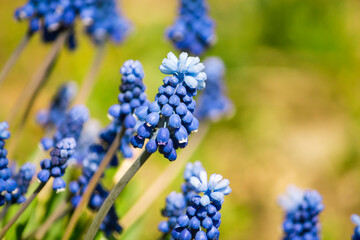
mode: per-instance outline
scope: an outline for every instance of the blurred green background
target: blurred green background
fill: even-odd
[[[205,56],[221,56],[227,67],[226,80],[230,96],[238,110],[233,118],[212,124],[206,137],[190,160],[201,160],[209,173],[216,172],[231,180],[232,194],[227,197],[222,212],[221,239],[280,239],[283,213],[276,203],[277,196],[285,191],[287,186],[292,183],[300,187],[317,189],[324,196],[325,210],[321,215],[323,240],[350,239],[353,229],[349,218],[352,213],[360,213],[360,35],[360,2],[353,0],[232,0],[222,1],[210,0],[210,14],[217,22],[218,42]],[[173,23],[176,11],[177,1],[122,0],[123,13],[133,22],[134,30],[128,39],[120,46],[108,44],[105,58],[93,92],[87,103],[92,117],[100,119],[103,124],[108,123],[106,113],[109,106],[117,102],[118,86],[120,82],[119,68],[126,59],[139,59],[144,66],[148,97],[152,100],[163,77],[158,68],[168,51],[176,51],[164,36],[165,29]],[[79,83],[83,80],[95,51],[94,46],[82,32],[82,27],[78,24],[79,45],[76,51],[70,52],[64,49],[53,73],[37,100],[31,114],[47,106],[52,95],[61,83],[68,80],[73,80]],[[0,89],[0,119],[5,119],[18,96],[46,55],[50,47],[44,46],[37,35],[30,43]],[[27,23],[15,23],[12,16],[14,9],[25,2],[18,0],[0,1],[0,66],[2,66],[24,34]],[[132,204],[169,163],[159,155],[155,155],[138,173],[118,200],[119,214],[123,216]],[[157,239],[160,235],[156,228],[161,219],[160,210],[164,205],[166,195],[173,190],[179,191],[182,180],[180,176],[157,200],[143,218],[121,238],[124,239]],[[26,126],[23,136],[13,156],[20,162],[25,162],[42,136],[42,130],[34,123],[33,116]],[[66,225],[65,221],[56,224],[47,239],[57,238],[55,232],[61,233]],[[86,226],[88,219],[84,216],[78,229]]]

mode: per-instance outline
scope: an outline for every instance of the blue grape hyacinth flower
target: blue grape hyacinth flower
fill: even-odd
[[[64,174],[68,164],[68,160],[74,153],[76,145],[74,138],[64,138],[56,144],[56,145],[50,153],[51,159],[46,159],[42,160],[40,164],[42,169],[37,175],[39,182],[45,183],[52,177],[54,178],[53,185],[53,190],[57,192],[64,191],[66,186],[65,181],[61,178]]]
[[[197,90],[202,90],[205,86],[206,75],[203,71],[205,67],[200,61],[199,57],[188,57],[188,53],[181,53],[179,59],[174,54],[170,52],[167,57],[163,61],[160,69],[162,73],[171,75],[163,79],[164,84],[160,86],[154,102],[147,106],[139,107],[135,112],[136,117],[141,124],[137,129],[137,134],[131,138],[131,144],[138,149],[144,146],[145,139],[149,139],[145,147],[146,151],[150,153],[154,153],[158,150],[168,159],[172,161],[177,158],[176,149],[186,147],[188,143],[188,138],[191,133],[197,131],[199,126],[199,122],[197,118],[193,116],[196,104],[193,97],[197,94]]]
[[[219,229],[221,222],[221,216],[220,212],[222,205],[224,202],[224,196],[229,194],[231,190],[228,179],[224,179],[220,174],[212,174],[208,182],[207,178],[207,174],[204,170],[200,170],[199,177],[191,177],[190,182],[197,191],[204,194],[201,196],[196,194],[192,197],[191,202],[188,206],[185,213],[177,218],[177,226],[172,230],[171,235],[174,240],[190,240],[194,239],[196,240],[219,239],[220,234]]]
[[[57,0],[53,1],[43,0],[29,0],[26,4],[16,9],[14,15],[17,20],[27,20],[29,23],[29,34],[32,34],[36,32],[41,31],[43,42],[52,42],[56,40],[60,33],[69,30],[69,34],[67,40],[67,45],[70,49],[74,49],[76,46],[76,41],[74,28],[75,26],[75,21],[77,16],[87,4],[91,3],[93,1],[67,1]]]
[[[353,214],[351,217],[352,222],[353,222],[356,226],[354,230],[354,234],[352,236],[352,240],[360,240],[360,219],[359,215]]]
[[[66,114],[68,108],[74,99],[77,91],[77,86],[75,82],[69,82],[62,84],[54,96],[52,100],[48,109],[39,111],[36,117],[37,123],[43,127],[48,129],[50,128],[59,126]]]
[[[213,20],[209,17],[208,10],[208,5],[206,0],[181,0],[180,5],[179,14],[175,22],[167,31],[167,37],[171,40],[175,47],[181,51],[186,51],[196,55],[199,55],[203,54],[205,50],[214,44],[216,38],[215,31],[215,24]]]
[[[19,191],[16,181],[12,178],[12,172],[8,166],[9,162],[7,158],[7,151],[5,148],[5,140],[6,140],[10,137],[10,133],[8,130],[9,126],[7,122],[0,122],[0,206],[4,205],[7,201],[11,200],[12,193],[13,194],[17,194]]]
[[[130,31],[131,25],[129,21],[123,16],[121,12],[118,8],[116,0],[93,0],[94,4],[91,4],[83,8],[80,17],[86,27],[86,32],[91,38],[95,44],[103,44],[106,40],[110,39],[117,44],[122,42],[126,37]]]
[[[225,66],[223,62],[220,58],[216,57],[209,57],[204,60],[205,70],[206,75],[207,73],[207,86],[199,97],[197,101],[197,107],[195,110],[195,114],[200,121],[203,120],[208,119],[212,121],[216,121],[224,116],[229,115],[234,112],[234,107],[231,101],[226,94],[226,89],[224,80],[225,70]]]
[[[280,196],[279,203],[286,212],[285,219],[283,223],[283,227],[284,235],[283,240],[292,240],[303,239],[318,240],[320,239],[319,232],[320,232],[319,215],[323,210],[324,206],[322,203],[322,197],[317,191],[313,190],[308,190],[304,191],[293,186],[289,188],[287,194]]]
[[[163,221],[159,224],[158,229],[165,234],[171,233],[171,232],[177,224],[177,218],[182,215],[186,212],[186,207],[191,205],[191,200],[193,196],[199,193],[197,190],[190,182],[191,177],[199,177],[200,172],[204,170],[203,165],[199,161],[192,163],[187,163],[183,174],[184,182],[181,187],[182,193],[171,192],[166,199],[166,203],[165,207],[162,211],[162,215],[168,219],[165,221]]]
[[[11,204],[18,203],[16,204],[23,203],[26,199],[24,195],[27,193],[31,181],[36,172],[36,166],[33,164],[28,162],[28,163],[23,164],[20,168],[18,172],[13,178],[16,182],[17,184],[17,188],[15,191],[6,194],[6,201]]]
[[[88,110],[85,106],[81,105],[76,105],[70,109],[67,113],[65,117],[59,125],[52,139],[46,137],[41,140],[41,143],[44,149],[44,150],[48,150],[54,146],[64,138],[73,138],[77,142],[80,137],[84,124],[89,118],[89,114]]]
[[[108,111],[108,115],[112,121],[102,132],[101,130],[100,138],[109,145],[113,142],[115,137],[122,127],[125,131],[121,141],[119,149],[125,158],[130,158],[132,155],[132,151],[130,145],[130,139],[134,134],[136,125],[138,124],[136,119],[133,114],[139,107],[146,107],[150,104],[145,93],[146,87],[143,82],[144,74],[143,67],[139,61],[127,60],[120,69],[120,73],[122,74],[120,88],[119,86],[120,91],[118,98],[119,103],[110,107]]]
[[[178,217],[183,214],[186,208],[186,201],[184,195],[181,193],[177,193],[174,191],[167,196],[166,200],[166,204],[165,208],[161,211],[162,215],[163,216],[168,218],[168,220],[160,222],[158,228],[161,232],[166,233],[170,233],[177,223],[176,222]]]

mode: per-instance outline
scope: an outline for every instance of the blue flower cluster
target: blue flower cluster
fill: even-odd
[[[88,120],[89,116],[88,110],[85,106],[81,105],[76,105],[68,111],[65,117],[59,125],[52,139],[46,137],[41,140],[41,144],[46,151],[54,146],[64,138],[72,138],[76,141],[79,139],[84,123]]]
[[[186,209],[186,203],[184,195],[181,193],[177,193],[174,191],[168,195],[166,199],[166,203],[165,207],[162,211],[162,216],[166,217],[169,219],[167,221],[163,221],[159,224],[158,228],[161,232],[166,233],[168,233],[172,231],[172,230],[176,225],[177,218],[183,214],[185,209]]]
[[[354,233],[352,237],[352,240],[360,240],[360,217],[358,215],[354,214],[351,217],[352,222],[356,225],[355,230],[354,228]]]
[[[184,171],[183,175],[185,182],[181,185],[182,192],[185,197],[187,204],[190,204],[191,200],[194,195],[199,193],[197,190],[190,182],[191,177],[196,177],[198,178],[201,171],[205,170],[204,169],[200,161],[197,161],[193,163],[187,163]]]
[[[49,109],[39,111],[36,119],[38,124],[45,128],[51,128],[59,125],[62,121],[65,115],[68,108],[74,99],[77,91],[77,87],[76,83],[72,82],[67,82],[62,85],[58,90],[53,98],[49,107]]]
[[[15,180],[10,177],[12,177],[12,173],[10,169],[8,167],[9,162],[7,158],[7,151],[4,147],[5,145],[5,141],[3,140],[7,140],[10,136],[10,132],[8,130],[9,126],[7,122],[0,122],[0,206],[4,205],[8,198],[12,199],[11,198],[12,194],[17,194],[18,192],[17,184]]]
[[[105,154],[104,149],[99,145],[92,145],[89,152],[90,152],[84,160],[83,163],[82,173],[78,180],[70,183],[69,188],[72,195],[71,198],[71,203],[74,209],[78,205],[85,190],[92,177],[97,170]],[[114,232],[121,233],[122,229],[118,222],[118,217],[114,207],[112,207],[105,218],[100,228],[106,236],[110,236]],[[95,211],[98,211],[105,200],[108,194],[108,192],[98,183],[95,189],[90,198],[88,205],[89,208]]]
[[[121,43],[128,34],[130,29],[130,24],[128,20],[124,17],[118,9],[116,0],[93,0],[95,3],[84,8],[80,16],[83,20],[86,26],[86,32],[92,39],[96,44],[101,44],[109,38],[115,43]]]
[[[29,0],[26,4],[16,10],[14,15],[17,20],[29,20],[29,33],[32,34],[40,30],[41,30],[42,36],[44,42],[52,42],[63,32],[69,30],[69,35],[67,39],[67,44],[70,49],[74,49],[76,46],[75,30],[75,22],[77,15],[81,19],[86,28],[86,31],[96,43],[103,43],[108,38],[112,39],[114,42],[118,43],[122,41],[126,35],[129,29],[129,24],[117,10],[116,0],[52,0]]]
[[[226,92],[224,80],[225,68],[223,61],[217,57],[210,57],[204,60],[205,70],[207,77],[207,86],[206,88],[198,99],[198,104],[195,113],[199,120],[208,119],[215,121],[219,119],[224,115],[228,115],[233,112],[233,105],[229,98],[225,95],[225,90]]]
[[[24,195],[26,194],[31,181],[36,172],[36,167],[34,164],[30,163],[24,163],[20,168],[18,173],[14,176],[14,180],[16,181],[17,185],[17,189],[14,194],[14,192],[13,192],[6,197],[8,202],[13,204],[14,203],[21,203],[25,201],[26,199]]]
[[[179,14],[174,24],[169,28],[167,32],[167,36],[173,43],[175,47],[182,51],[187,51],[192,53],[196,55],[201,55],[208,47],[212,46],[216,39],[215,32],[215,24],[213,20],[208,16],[208,8],[206,0],[181,0]]]
[[[279,203],[283,208],[286,212],[285,221],[284,219],[283,225],[284,235],[283,239],[286,240],[306,239],[313,240],[318,240],[320,239],[319,235],[320,227],[318,216],[320,212],[324,209],[324,205],[322,203],[322,197],[317,191],[313,190],[309,190],[303,191],[294,187],[288,189],[288,194],[284,195],[279,198]]]
[[[64,138],[55,145],[54,149],[50,153],[51,159],[45,159],[41,161],[41,166],[42,170],[38,173],[37,177],[40,182],[45,183],[52,177],[54,178],[53,185],[53,191],[59,192],[65,190],[66,185],[65,181],[61,178],[64,174],[68,164],[68,160],[73,154],[75,150],[76,144],[74,138]]]
[[[127,60],[120,69],[122,75],[120,88],[120,92],[118,98],[119,103],[114,105],[109,108],[108,114],[112,121],[101,133],[100,138],[109,145],[112,143],[116,135],[122,127],[126,128],[125,134],[121,140],[120,150],[125,158],[130,158],[132,155],[132,151],[130,145],[130,139],[134,132],[134,128],[137,122],[133,114],[138,107],[147,107],[149,104],[145,92],[146,88],[143,83],[144,73],[141,63],[139,61]]]
[[[212,174],[209,179],[209,183],[207,180],[207,174],[204,170],[200,170],[199,177],[191,177],[190,182],[196,190],[198,192],[202,192],[204,196],[196,195],[192,197],[190,205],[186,208],[186,213],[177,218],[177,226],[172,230],[171,235],[174,240],[189,240],[193,239],[197,240],[218,239],[220,233],[218,229],[221,222],[221,217],[220,210],[224,201],[224,196],[229,194],[231,190],[228,179],[224,179],[220,174]]]
[[[198,161],[194,163],[187,163],[183,174],[184,182],[181,187],[182,193],[173,192],[169,194],[166,200],[166,205],[161,214],[169,219],[167,221],[163,221],[159,224],[158,229],[165,234],[171,233],[177,223],[177,218],[182,215],[186,212],[186,207],[191,204],[191,200],[194,195],[199,193],[197,190],[190,182],[191,177],[199,177],[200,171],[204,170],[203,165]]]
[[[199,122],[197,118],[193,116],[196,104],[193,98],[197,93],[197,90],[202,90],[205,86],[206,75],[203,71],[205,67],[200,61],[199,57],[188,57],[188,53],[181,53],[179,60],[171,51],[163,61],[160,67],[161,73],[173,75],[168,76],[163,79],[164,84],[159,87],[159,91],[154,101],[148,106],[139,107],[134,113],[142,124],[138,127],[136,136],[131,138],[132,145],[137,148],[143,148],[145,139],[149,139],[145,147],[149,153],[153,153],[158,150],[168,159],[172,161],[177,158],[176,149],[186,147],[188,142],[188,137],[192,132],[196,132],[199,126]]]

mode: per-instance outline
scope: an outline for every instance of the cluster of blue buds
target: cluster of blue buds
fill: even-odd
[[[309,190],[303,191],[295,187],[289,187],[287,195],[284,195],[279,198],[279,203],[286,212],[285,221],[284,219],[283,225],[284,235],[283,239],[286,240],[303,239],[316,240],[320,239],[319,233],[320,229],[319,218],[319,214],[324,208],[321,195],[315,190]]]
[[[59,125],[56,132],[52,138],[45,137],[41,141],[42,146],[46,150],[48,150],[54,146],[64,138],[72,138],[76,141],[78,140],[81,134],[83,127],[84,123],[88,120],[89,116],[88,110],[85,106],[81,105],[76,105],[68,111],[65,117]]]
[[[82,163],[83,167],[81,176],[77,180],[70,183],[69,188],[72,195],[71,198],[71,203],[74,209],[78,205],[85,190],[92,177],[97,170],[105,154],[104,149],[99,145],[94,145],[90,147],[89,153]],[[122,229],[118,222],[118,217],[114,207],[112,207],[105,218],[100,228],[106,236],[110,236],[114,232],[121,233]],[[95,211],[98,211],[106,198],[108,196],[108,192],[98,183],[95,189],[90,198],[88,205],[89,208]]]
[[[7,202],[12,203],[21,203],[25,201],[26,199],[24,195],[26,194],[31,181],[36,172],[36,167],[34,164],[30,163],[24,163],[20,168],[18,173],[14,176],[14,180],[16,181],[17,185],[17,191],[13,192],[6,197],[7,198]]]
[[[143,83],[144,73],[141,63],[139,61],[127,60],[119,70],[122,75],[121,80],[120,91],[118,98],[119,103],[114,105],[109,108],[108,114],[112,121],[101,133],[100,138],[110,145],[113,141],[116,135],[123,126],[126,129],[123,138],[121,139],[120,150],[125,158],[130,158],[132,155],[132,151],[130,145],[130,139],[134,132],[134,128],[137,123],[136,119],[133,114],[138,107],[147,107],[149,104],[145,92],[146,88]]]
[[[199,193],[197,190],[190,182],[191,177],[196,177],[198,178],[201,171],[205,170],[204,169],[200,161],[197,161],[193,163],[187,163],[183,174],[184,180],[185,182],[181,185],[182,192],[185,197],[187,204],[190,204],[191,200],[194,195]]]
[[[176,225],[177,218],[183,214],[186,208],[186,203],[184,195],[181,193],[177,193],[174,191],[168,195],[166,199],[166,203],[165,207],[162,211],[162,216],[166,217],[169,219],[167,221],[163,221],[159,223],[158,229],[162,232],[166,234],[171,232],[172,230]]]
[[[19,190],[16,182],[12,177],[12,173],[10,169],[8,167],[9,162],[7,158],[7,151],[4,147],[5,145],[5,141],[3,140],[7,140],[10,136],[10,132],[8,130],[9,126],[7,122],[0,122],[0,206],[4,205],[6,201],[11,200],[11,196],[14,194],[18,194]]]
[[[77,87],[76,83],[72,82],[67,82],[62,85],[58,90],[54,96],[48,109],[39,111],[36,119],[38,124],[45,128],[50,128],[59,125],[64,117],[68,108],[74,99],[77,91]]]
[[[131,27],[129,22],[121,13],[117,7],[117,0],[93,0],[94,4],[89,5],[84,8],[80,16],[86,26],[86,32],[92,39],[96,44],[100,44],[104,43],[107,39],[111,39],[115,43],[121,43],[128,34]]]
[[[195,111],[195,115],[197,116],[200,121],[205,119],[209,119],[213,121],[218,120],[225,115],[228,115],[232,113],[234,108],[232,103],[225,93],[226,89],[225,88],[224,78],[225,72],[225,66],[223,62],[220,58],[216,57],[210,57],[204,60],[205,70],[207,77],[207,86],[198,99],[197,103],[197,107]]]
[[[62,32],[66,30],[70,31],[67,41],[69,49],[74,49],[76,46],[76,42],[74,30],[74,26],[76,17],[81,11],[86,1],[77,1],[51,0],[53,1],[45,0],[29,0],[26,4],[21,7],[17,8],[14,14],[17,20],[29,20],[29,33],[31,34],[40,30],[41,30],[42,34],[43,42],[53,42],[58,36]]]
[[[196,132],[199,126],[199,122],[197,118],[193,116],[196,104],[193,98],[197,93],[197,90],[202,90],[205,86],[206,75],[203,71],[205,67],[200,61],[199,57],[188,57],[188,53],[181,53],[179,60],[171,51],[163,61],[160,67],[161,72],[173,76],[168,76],[163,79],[164,84],[160,86],[154,102],[147,106],[140,107],[135,111],[135,115],[142,124],[138,127],[136,136],[131,138],[132,145],[137,148],[143,148],[145,139],[149,139],[145,147],[149,153],[153,153],[158,150],[168,159],[172,161],[177,158],[176,149],[186,147],[188,142],[188,137],[192,132]]]
[[[68,160],[73,154],[75,150],[76,144],[74,138],[64,138],[55,145],[54,149],[50,153],[51,159],[45,159],[41,161],[41,166],[42,170],[38,173],[37,177],[40,182],[45,183],[52,177],[54,178],[53,185],[53,191],[59,192],[65,190],[66,185],[65,181],[61,178],[64,174],[68,164]]]
[[[207,174],[204,170],[200,170],[199,177],[191,177],[190,182],[198,193],[203,193],[203,197],[197,194],[192,197],[190,205],[186,208],[186,213],[177,218],[177,226],[172,230],[171,235],[174,240],[190,240],[194,239],[196,240],[219,239],[219,229],[221,221],[221,217],[220,210],[224,201],[224,196],[229,194],[231,190],[228,179],[224,179],[220,174],[212,174],[210,177],[208,183]]]
[[[352,222],[356,225],[355,230],[354,228],[354,233],[352,237],[352,240],[360,240],[360,217],[358,215],[354,214],[351,217]]]
[[[167,30],[167,37],[172,41],[176,48],[182,51],[186,51],[196,55],[201,55],[206,49],[214,44],[216,38],[215,33],[215,24],[213,20],[208,16],[208,8],[206,0],[180,0],[180,6],[179,15],[176,20],[174,24]]]

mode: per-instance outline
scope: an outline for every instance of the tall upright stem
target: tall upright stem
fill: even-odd
[[[20,137],[31,109],[36,99],[37,95],[41,88],[45,83],[54,67],[56,60],[69,32],[66,31],[59,36],[56,41],[53,45],[52,48],[46,57],[46,58],[40,67],[27,86],[20,95],[16,101],[9,114],[7,120],[9,122],[13,122],[13,121],[19,113],[21,113],[23,107],[25,108],[23,114],[20,119],[20,122],[17,129],[16,129],[12,139],[9,143],[8,152],[9,150],[9,158],[11,158],[14,153],[14,150]]]
[[[21,206],[19,210],[17,212],[4,227],[1,231],[0,234],[0,239],[2,239],[6,233],[10,228],[33,201],[42,189],[43,189],[47,182],[43,183],[40,183],[38,187],[35,190],[27,199]]]
[[[95,81],[99,71],[101,63],[105,54],[105,44],[101,44],[101,45],[97,47],[97,51],[94,57],[93,61],[87,74],[82,84],[80,91],[76,100],[75,103],[79,104],[80,103],[85,103],[93,88],[95,83]]]
[[[111,160],[116,153],[121,141],[121,138],[124,136],[125,130],[123,126],[116,136],[110,147],[106,153],[97,170],[94,175],[93,175],[82,196],[81,199],[74,212],[67,227],[62,239],[65,240],[69,239],[73,230],[74,229],[79,218],[85,208],[86,207],[91,195],[93,192],[98,183],[98,182],[107,166],[108,166]]]
[[[20,95],[8,116],[7,121],[10,122],[16,117],[20,110],[24,105],[28,108],[31,107],[31,100],[38,91],[45,81],[55,60],[59,53],[68,35],[68,31],[61,34],[53,45],[45,60],[44,61],[27,86]]]
[[[18,45],[12,54],[3,67],[0,72],[0,85],[4,80],[7,75],[23,51],[30,39],[33,33],[27,32]]]
[[[95,218],[91,224],[85,237],[85,240],[95,239],[94,238],[100,226],[106,215],[117,198],[122,191],[131,179],[151,155],[151,154],[144,150],[141,154],[134,162],[128,170],[118,182],[107,197],[95,217]]]
[[[209,123],[203,122],[200,126],[199,131],[196,135],[189,140],[191,147],[183,149],[177,160],[170,164],[163,172],[153,183],[137,201],[130,209],[121,220],[122,225],[125,230],[129,228],[134,224],[138,218],[140,218],[164,190],[172,183],[179,173],[185,164],[191,157],[206,135],[209,127]]]

